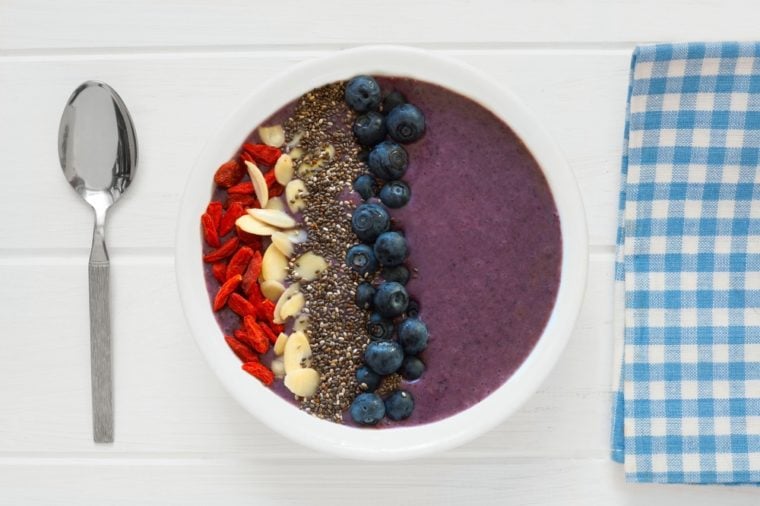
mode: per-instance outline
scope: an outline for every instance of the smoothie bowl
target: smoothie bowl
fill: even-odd
[[[260,87],[206,147],[191,175],[181,208],[176,258],[179,289],[188,322],[200,348],[226,387],[248,410],[272,428],[307,446],[355,458],[392,459],[416,456],[457,445],[484,432],[511,414],[532,394],[555,363],[571,331],[583,295],[587,259],[584,215],[573,176],[550,140],[512,96],[474,69],[423,51],[401,48],[378,47],[355,49],[296,66]]]

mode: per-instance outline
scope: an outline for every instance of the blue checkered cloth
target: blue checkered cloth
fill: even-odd
[[[613,413],[612,456],[623,464],[628,481],[683,483],[760,483],[760,169],[760,43],[688,43],[637,47],[632,60],[623,160],[616,268],[615,334],[621,367]]]

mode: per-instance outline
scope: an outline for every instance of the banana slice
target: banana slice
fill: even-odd
[[[293,371],[290,373],[286,374],[284,381],[285,386],[294,394],[301,397],[310,397],[315,394],[319,385],[320,379],[319,373],[315,370],[311,368],[304,368]]]
[[[304,182],[299,179],[294,179],[287,184],[285,189],[286,201],[291,212],[295,213],[303,209],[305,205],[305,203],[302,197],[307,194]]]
[[[279,147],[283,145],[285,141],[285,136],[283,127],[279,124],[274,126],[263,126],[258,128],[259,136],[264,144],[275,147]]]
[[[293,256],[295,248],[294,244],[286,234],[282,232],[275,232],[272,236],[272,242],[285,256],[289,258]]]
[[[284,378],[285,374],[283,358],[279,357],[272,360],[271,365],[271,369],[274,374],[275,378]]]
[[[283,324],[284,320],[280,318],[280,311],[283,305],[292,297],[296,294],[300,292],[300,283],[293,283],[285,289],[277,301],[275,306],[274,313],[274,323]]]
[[[280,282],[284,281],[287,276],[288,270],[288,260],[272,243],[263,254],[261,274],[263,280],[267,281],[271,280]]]
[[[269,200],[265,208],[266,209],[281,211],[285,211],[286,206],[282,198],[278,197],[273,197],[269,199]]]
[[[287,339],[284,346],[283,357],[286,374],[302,368],[302,362],[310,358],[312,353],[307,337],[303,332],[293,332]]]
[[[298,331],[302,332],[306,330],[309,326],[309,319],[308,315],[302,314],[297,317],[293,325],[293,331]]]
[[[293,166],[293,159],[287,154],[282,154],[278,159],[274,167],[275,178],[279,184],[286,185],[292,179],[294,171]]]
[[[275,280],[268,280],[260,283],[260,287],[261,291],[265,298],[273,302],[277,302],[280,296],[281,296],[285,289],[284,285],[280,282]]]
[[[304,152],[302,148],[298,147],[294,147],[289,153],[290,157],[294,160],[299,159],[303,156]]]
[[[266,224],[282,229],[288,229],[293,227],[297,224],[295,220],[285,212],[272,209],[262,209],[252,208],[247,210],[248,214],[249,214],[258,220]]]
[[[255,193],[261,207],[265,208],[267,206],[269,194],[267,185],[263,175],[259,168],[253,163],[246,160],[245,163],[254,188]]]
[[[259,220],[248,214],[246,214],[236,220],[236,226],[247,233],[260,236],[270,236],[274,233],[279,230]]]
[[[285,302],[280,309],[279,317],[283,320],[285,320],[290,317],[296,316],[303,309],[305,302],[305,298],[302,293],[298,292]]]
[[[275,355],[280,356],[284,353],[284,349],[288,338],[288,335],[284,333],[280,333],[278,336],[273,348]]]
[[[295,260],[294,273],[296,277],[305,281],[311,281],[318,278],[328,267],[327,263],[324,258],[311,252],[306,252]]]

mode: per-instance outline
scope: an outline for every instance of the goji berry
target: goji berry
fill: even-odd
[[[248,336],[248,341],[256,352],[260,354],[266,353],[269,349],[270,343],[268,338],[256,321],[255,316],[249,315],[244,317],[243,322],[245,331]]]
[[[223,204],[219,201],[213,201],[208,204],[206,212],[210,215],[213,221],[214,226],[218,231],[220,226],[221,220],[223,213]]]
[[[241,243],[245,244],[255,251],[260,251],[262,248],[262,241],[261,237],[253,234],[248,233],[237,228],[237,235]]]
[[[217,229],[214,225],[212,217],[208,213],[204,213],[201,217],[201,224],[203,236],[206,243],[210,246],[217,248],[221,245]]]
[[[254,160],[252,156],[248,153],[244,151],[242,151],[240,155],[240,156],[244,163],[246,161],[253,163],[254,163]]]
[[[258,357],[246,346],[239,341],[235,338],[231,336],[225,336],[225,340],[231,349],[235,354],[239,358],[244,362],[253,362],[258,361]]]
[[[284,191],[284,186],[278,183],[276,183],[269,188],[269,196],[270,198],[280,196]]]
[[[243,280],[241,286],[242,290],[247,296],[251,296],[251,291],[254,285],[258,285],[258,278],[261,272],[262,258],[260,251],[253,252],[243,276]]]
[[[209,253],[203,257],[204,262],[209,263],[214,263],[224,259],[232,255],[238,248],[239,244],[239,240],[237,237],[233,237],[223,244],[217,249]]]
[[[221,284],[226,281],[226,274],[227,266],[225,262],[217,262],[212,265],[212,274],[217,281]]]
[[[275,304],[269,300],[265,300],[256,306],[256,315],[258,319],[273,323]]]
[[[229,308],[234,312],[242,317],[249,315],[255,315],[256,311],[255,307],[249,302],[244,297],[237,293],[232,293],[229,298],[227,302]]]
[[[264,385],[268,386],[272,384],[274,380],[274,375],[272,371],[265,366],[259,362],[247,362],[242,365],[242,369],[261,381]]]
[[[225,306],[230,296],[237,288],[242,280],[242,275],[237,275],[227,280],[220,288],[214,300],[213,307],[213,311],[219,311]]]
[[[217,185],[224,188],[228,188],[240,182],[246,173],[246,169],[236,160],[231,160],[221,165],[217,170],[214,176],[214,180]]]
[[[260,288],[260,286],[257,282],[250,284],[249,290],[247,294],[249,302],[256,308],[265,300]],[[245,282],[245,275],[244,280]],[[242,288],[242,282],[241,285]]]
[[[269,324],[269,326],[272,330],[274,333],[279,335],[280,333],[284,332],[285,326],[282,324],[277,324],[273,322]]]
[[[243,246],[233,255],[229,262],[226,275],[228,279],[237,275],[242,275],[245,271],[253,255],[253,250],[247,246]]]
[[[281,150],[274,147],[262,144],[255,144],[245,143],[242,147],[244,152],[248,153],[253,159],[255,163],[260,163],[272,167],[274,165],[281,154]]]
[[[238,341],[243,342],[247,342],[247,336],[246,332],[242,329],[235,329],[233,333],[234,336]]]
[[[236,194],[229,194],[227,200],[227,205],[228,207],[234,203],[238,203],[246,209],[251,208],[259,208],[261,207],[258,201],[255,197],[250,195]]]
[[[235,203],[230,204],[227,210],[224,214],[220,222],[219,229],[219,236],[222,237],[226,235],[234,229],[236,220],[243,215],[246,214],[244,207],[239,203],[235,202]]]
[[[252,182],[246,181],[231,187],[227,190],[228,194],[233,195],[233,194],[252,195],[254,194],[254,188]]]
[[[274,333],[272,329],[266,324],[260,324],[259,327],[267,338],[268,338],[271,344],[274,344],[277,340],[278,335]]]

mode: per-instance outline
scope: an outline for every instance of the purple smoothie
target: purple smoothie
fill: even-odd
[[[433,84],[403,78],[377,78],[384,92],[400,91],[425,114],[427,128],[423,139],[406,146],[410,161],[404,180],[411,186],[412,198],[405,207],[390,211],[395,228],[403,229],[411,252],[406,266],[417,271],[407,286],[410,296],[420,302],[420,316],[431,333],[428,348],[420,355],[427,368],[420,380],[401,383],[415,398],[415,408],[410,418],[399,423],[383,419],[377,427],[395,427],[430,423],[455,414],[477,403],[503,384],[531,352],[543,330],[553,308],[559,286],[562,245],[560,226],[556,206],[542,171],[526,147],[508,126],[481,105],[463,96]],[[239,325],[238,316],[226,309],[216,316],[225,334]],[[292,403],[293,395],[278,380],[273,390]],[[206,280],[212,298],[219,286],[206,266]],[[291,103],[274,116],[281,119],[291,107]]]

